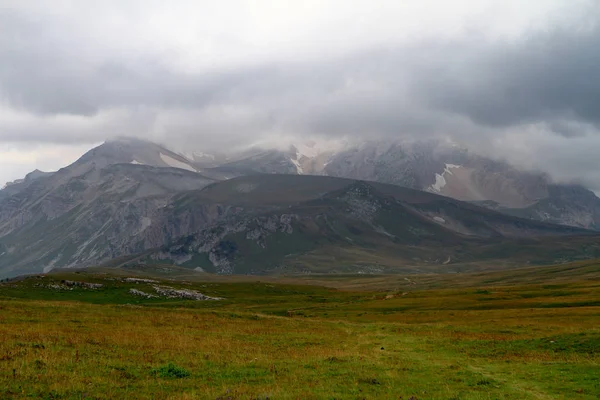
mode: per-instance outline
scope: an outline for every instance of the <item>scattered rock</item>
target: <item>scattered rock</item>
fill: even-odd
[[[138,296],[143,297],[148,299],[153,298],[157,298],[159,297],[154,295],[135,289],[134,289],[133,288],[129,290],[129,293]]]
[[[176,298],[194,300],[221,300],[221,298],[207,296],[199,292],[193,290],[183,289],[177,289],[167,286],[163,286],[153,285],[154,290],[160,295],[169,298]]]
[[[158,283],[158,281],[150,279],[137,278],[133,278],[131,277],[129,278],[124,278],[123,281],[131,283]]]
[[[50,284],[46,286],[48,287],[46,288],[57,290],[73,290],[73,287],[68,287],[64,285],[58,284]]]
[[[61,283],[66,286],[69,287],[77,287],[89,289],[98,289],[103,287],[103,285],[101,284],[94,283],[80,282],[76,281],[62,280]]]
[[[100,284],[74,281],[62,280],[60,284],[56,283],[52,283],[45,285],[33,285],[36,286],[40,286],[55,290],[72,290],[75,288],[91,289],[93,290],[102,288],[104,285]]]

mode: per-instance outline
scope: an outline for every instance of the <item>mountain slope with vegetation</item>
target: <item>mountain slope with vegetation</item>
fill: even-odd
[[[8,188],[13,191],[0,198],[0,275],[9,276],[64,267],[90,266],[117,258],[139,259],[151,263],[172,262],[186,267],[221,273],[348,272],[416,271],[423,269],[448,269],[484,261],[497,266],[550,263],[597,256],[598,242],[586,230],[523,219],[433,193],[394,185],[324,176],[254,173],[222,181],[228,172],[218,168],[201,168],[184,157],[147,141],[124,139],[109,142],[90,151],[73,164],[51,174],[35,173]],[[562,199],[567,205],[570,194],[563,191]]]
[[[221,209],[232,211],[223,220],[177,240],[137,259],[150,263],[172,263],[209,272],[255,274],[291,272],[350,272],[417,271],[423,268],[454,270],[454,266],[477,261],[539,263],[549,263],[600,255],[597,235],[582,229],[536,222],[509,216],[445,197],[392,185],[314,176],[259,175],[238,178],[211,185],[202,190],[183,194],[175,199],[174,214],[193,212],[194,205],[218,203]]]

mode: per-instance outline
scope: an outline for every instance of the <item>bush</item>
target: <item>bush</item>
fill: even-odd
[[[183,378],[187,377],[191,375],[191,373],[185,369],[177,366],[171,363],[167,364],[167,365],[156,368],[151,371],[151,374],[157,376],[161,378]]]

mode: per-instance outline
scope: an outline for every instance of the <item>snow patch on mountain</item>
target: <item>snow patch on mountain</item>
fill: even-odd
[[[194,172],[197,172],[197,170],[188,164],[185,163],[177,160],[169,156],[162,153],[158,153],[162,161],[171,167],[182,169]]]
[[[461,166],[460,165],[450,164],[445,164],[445,168],[441,175],[436,173],[435,178],[436,178],[436,182],[430,186],[430,191],[434,191],[439,193],[446,184],[446,178],[447,174],[449,175],[453,175],[453,174],[451,170],[455,168],[461,168]]]
[[[291,161],[295,166],[297,170],[297,172],[300,176],[300,174],[304,174],[304,171],[299,161],[298,162],[298,157],[297,155],[296,159],[290,158]]]

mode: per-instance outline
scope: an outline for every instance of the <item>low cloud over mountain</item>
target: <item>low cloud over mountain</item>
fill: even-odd
[[[376,8],[363,1],[352,7],[343,1],[307,2],[283,6],[278,2],[229,1],[215,6],[212,2],[182,2],[168,6],[161,2],[122,1],[118,2],[44,1],[33,3],[0,0],[0,126],[0,156],[3,160],[0,181],[16,180],[29,170],[54,168],[64,165],[61,154],[71,162],[70,156],[107,138],[125,135],[143,137],[179,148],[184,147],[200,151],[307,137],[359,140],[375,138],[448,137],[490,155],[527,168],[544,170],[560,181],[579,181],[596,191],[600,190],[600,167],[596,154],[600,144],[600,114],[596,111],[600,98],[600,56],[596,48],[600,38],[600,8],[595,1],[559,1],[503,2],[502,6],[490,1],[422,2],[402,5],[395,1],[383,2]]]

